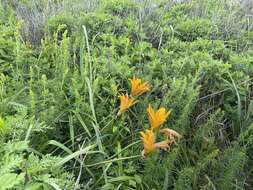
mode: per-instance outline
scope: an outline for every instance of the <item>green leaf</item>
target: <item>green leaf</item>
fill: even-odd
[[[15,186],[19,184],[23,181],[24,181],[24,174],[17,175],[17,174],[8,173],[3,175],[0,178],[0,190],[6,190],[11,188],[15,188]]]
[[[85,148],[77,151],[67,156],[60,161],[61,162],[56,163],[54,167],[58,167],[64,164],[74,158],[76,158],[82,154],[94,153],[98,153],[100,151],[91,151],[89,150],[93,148],[97,145],[91,145],[89,146],[88,146]]]

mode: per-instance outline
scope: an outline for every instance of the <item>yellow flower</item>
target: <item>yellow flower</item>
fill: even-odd
[[[179,133],[174,130],[167,128],[163,129],[161,129],[160,132],[165,134],[168,138],[170,140],[173,142],[175,142],[175,138],[177,138],[179,141],[182,137]]]
[[[119,96],[120,100],[120,107],[119,114],[124,112],[130,107],[138,102],[138,100],[135,100],[135,99],[128,96],[128,94],[123,95]]]
[[[140,132],[142,141],[143,143],[144,149],[144,153],[145,155],[150,153],[151,152],[155,149],[155,139],[154,134],[152,130],[147,130],[144,132]]]
[[[156,129],[165,122],[168,116],[170,115],[171,111],[170,109],[170,111],[166,111],[166,109],[162,107],[163,108],[160,108],[155,112],[153,108],[152,108],[150,104],[149,105],[147,109],[149,121],[151,125],[151,129],[153,130]]]
[[[133,77],[133,79],[129,79],[131,83],[131,95],[134,96],[138,96],[150,90],[150,86],[147,82],[143,83],[142,83],[141,79]]]
[[[170,150],[170,147],[173,142],[169,140],[168,139],[157,143],[155,143],[155,136],[153,131],[151,130],[147,130],[144,132],[140,132],[142,141],[144,147],[143,154],[146,155],[152,152],[156,149],[159,148],[165,150],[165,151]]]

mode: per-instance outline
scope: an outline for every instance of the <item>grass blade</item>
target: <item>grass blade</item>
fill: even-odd
[[[71,154],[70,154],[62,159],[62,160],[54,165],[54,167],[58,167],[61,166],[74,158],[75,158],[82,154],[94,153],[98,153],[100,151],[88,151],[91,149],[95,147],[97,145],[92,145],[88,146],[83,149],[81,149]]]
[[[53,145],[58,147],[66,152],[66,153],[71,154],[73,153],[70,149],[63,144],[54,140],[50,140],[48,143],[49,145]]]
[[[90,138],[91,136],[91,134],[88,128],[84,122],[82,118],[79,113],[75,112],[74,113],[75,115],[81,124],[84,129],[87,133]]]

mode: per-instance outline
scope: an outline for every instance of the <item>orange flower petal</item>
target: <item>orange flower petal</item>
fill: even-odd
[[[155,138],[154,134],[152,130],[145,130],[147,131],[143,132],[140,133],[142,137],[141,138],[143,143],[144,151],[144,155],[146,155],[152,152],[155,148],[155,143],[154,145],[155,139]]]
[[[150,90],[150,86],[147,82],[143,83],[142,83],[141,79],[133,77],[133,79],[129,79],[131,83],[131,95],[134,97],[138,96]]]
[[[149,105],[147,109],[148,116],[151,127],[153,130],[156,129],[165,122],[168,116],[170,115],[171,111],[166,112],[166,109],[162,107],[163,108],[160,108],[156,111],[154,111],[150,104]]]
[[[135,100],[135,99],[128,96],[128,94],[123,95],[119,96],[120,100],[120,107],[119,114],[124,112],[129,108],[138,102],[138,100]]]

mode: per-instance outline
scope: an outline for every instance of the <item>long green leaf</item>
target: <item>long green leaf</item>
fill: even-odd
[[[91,149],[95,147],[97,145],[91,145],[87,147],[86,147],[83,149],[77,151],[65,157],[59,162],[54,165],[54,167],[58,167],[66,163],[74,158],[75,158],[81,155],[82,154],[94,153],[98,153],[100,151],[88,151]]]
[[[67,147],[63,144],[54,140],[50,140],[48,143],[49,145],[53,145],[59,147],[60,148],[69,154],[70,154],[74,153]]]
[[[89,136],[90,138],[91,136],[91,134],[88,128],[84,122],[82,118],[79,113],[75,112],[74,113],[75,115],[81,124],[82,126]]]

